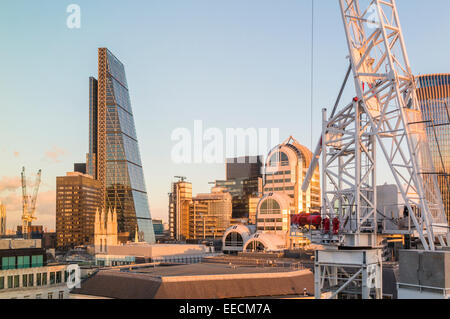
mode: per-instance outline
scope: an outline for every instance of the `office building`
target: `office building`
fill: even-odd
[[[58,248],[73,248],[80,245],[89,245],[94,243],[94,224],[96,211],[101,205],[100,183],[89,175],[76,172],[70,172],[65,176],[56,178],[56,222],[57,244]]]
[[[275,252],[290,248],[295,248],[307,245],[309,242],[304,234],[300,231],[291,229],[291,216],[304,213],[320,212],[320,175],[318,167],[313,175],[309,189],[304,193],[301,188],[313,155],[310,150],[298,143],[293,137],[289,138],[269,152],[265,165],[264,186],[264,192],[256,207],[256,215],[250,218],[256,221],[256,228],[248,225],[233,225],[227,229],[222,240],[224,252],[258,251]]]
[[[26,240],[22,239],[0,239],[0,299],[69,299],[69,291],[67,283],[67,265],[51,264],[47,264],[47,256],[45,250],[41,245],[41,240],[31,239]]]
[[[83,174],[87,174],[87,167],[86,163],[75,163],[74,166],[74,172],[78,172]]]
[[[5,204],[4,206],[0,200],[0,236],[5,236],[6,234],[6,209]]]
[[[189,236],[189,206],[192,199],[192,184],[182,179],[181,181],[172,183],[172,189],[170,194],[169,192],[169,229],[170,239],[179,241],[186,240]]]
[[[144,235],[145,242],[154,243],[155,239],[150,212],[140,153],[138,145],[137,136],[124,65],[106,48],[99,48],[98,53],[98,79],[91,77],[89,83],[90,89],[89,152],[87,156],[87,173],[100,182],[101,208],[115,210],[117,211],[119,232],[128,234],[130,239],[134,238],[136,230]]]
[[[259,200],[261,198],[263,181],[262,177],[263,165],[259,157],[255,156],[251,157],[247,156],[248,157],[243,157],[227,159],[226,168],[226,175],[227,179],[223,181],[216,181],[214,186],[224,188],[232,195],[233,202],[232,211],[232,219],[244,219],[251,220],[250,215],[254,215],[254,211],[251,211],[254,206],[254,202]]]
[[[263,164],[259,156],[244,156],[246,157],[230,158],[226,159],[226,179],[230,180],[242,178],[254,178],[261,177],[262,173]]]
[[[189,208],[189,235],[188,239],[212,239],[221,238],[230,224],[232,212],[232,196],[222,188],[214,187],[210,194],[199,194],[193,198]]]
[[[424,75],[417,77],[417,95],[421,107],[423,119],[424,120],[433,163],[445,210],[447,217],[450,222],[450,74],[434,74],[430,75]]]
[[[292,136],[269,152],[265,166],[264,195],[280,193],[286,195],[290,198],[289,202],[293,207],[292,213],[296,214],[304,212],[319,211],[321,206],[320,195],[320,175],[318,167],[313,175],[309,189],[305,192],[302,191],[301,187],[308,170],[313,155],[309,149],[299,143]]]

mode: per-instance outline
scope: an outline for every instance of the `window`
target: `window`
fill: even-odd
[[[59,299],[64,299],[64,291],[59,291]]]
[[[16,267],[15,257],[2,257],[2,270],[15,269]]]
[[[48,293],[48,299],[53,299],[53,293],[49,292],[51,293]]]
[[[0,277],[0,290],[4,289],[5,287],[4,286],[5,282],[4,278],[5,279],[4,277]]]
[[[30,266],[30,256],[24,256],[23,259],[23,266],[24,264],[23,268],[29,268]]]
[[[17,259],[17,268],[20,269],[25,268],[24,265],[24,256],[18,256]]]
[[[270,158],[269,165],[271,167],[285,166],[289,166],[289,160],[287,155],[283,152],[277,152]]]
[[[51,272],[50,275],[50,285],[54,285],[55,283],[55,272]]]
[[[9,289],[13,288],[13,276],[8,276],[8,288],[11,288]]]
[[[281,213],[281,209],[279,203],[273,199],[269,198],[270,199],[267,199],[261,204],[260,211],[261,214],[279,214]]]
[[[36,284],[37,286],[41,286],[41,284],[42,274],[40,273],[39,272],[36,276]]]
[[[60,271],[58,272],[56,272],[56,284],[58,284],[62,282],[62,272]]]
[[[36,267],[42,267],[43,265],[43,256],[41,255],[35,255],[37,256],[32,256],[31,263],[32,261],[32,263],[31,267],[35,268]]]
[[[34,285],[34,274],[29,274],[28,279],[29,279],[28,283],[29,287],[33,287]]]
[[[15,276],[14,277],[14,288],[19,288],[20,286],[20,277],[21,276],[17,275]]]
[[[25,274],[24,273],[22,281],[22,285],[23,287],[27,287],[28,283],[28,276],[29,275]]]
[[[43,273],[42,276],[42,284],[43,286],[47,285],[47,277],[48,277],[47,273]]]

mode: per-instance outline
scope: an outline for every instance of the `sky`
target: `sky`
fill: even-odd
[[[193,184],[193,193],[209,192],[211,181],[225,178],[225,164],[175,164],[170,156],[175,143],[171,138],[172,132],[178,128],[193,130],[195,120],[202,120],[205,128],[217,128],[225,132],[225,128],[279,128],[281,140],[292,135],[301,143],[309,147],[317,143],[321,127],[321,109],[333,105],[346,70],[348,52],[337,0],[315,0],[313,108],[311,113],[311,0],[138,0],[128,1],[106,0],[45,0],[41,1],[5,0],[0,4],[0,91],[1,99],[0,130],[0,198],[7,208],[9,230],[21,223],[20,171],[25,165],[31,185],[38,169],[42,169],[42,182],[37,204],[37,223],[51,230],[55,228],[55,178],[73,170],[73,162],[84,162],[88,148],[88,77],[97,75],[97,47],[107,47],[125,65],[152,217],[167,220],[168,193],[174,176],[186,176]],[[398,7],[413,72],[419,74],[450,72],[450,42],[446,41],[450,28],[450,2],[446,0],[397,0]],[[66,10],[70,4],[77,4],[81,9],[81,29],[68,29],[66,22],[69,15]],[[347,91],[344,97],[350,99],[353,93]]]

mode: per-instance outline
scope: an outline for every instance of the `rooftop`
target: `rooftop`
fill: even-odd
[[[274,296],[290,296],[295,295],[302,296],[305,291],[311,296],[314,292],[314,278],[312,272],[308,270],[300,270],[294,271],[288,268],[276,267],[265,268],[219,264],[200,263],[202,264],[166,266],[133,266],[132,268],[124,267],[117,269],[102,270],[83,282],[80,289],[75,289],[72,293],[79,298],[90,297],[128,299],[211,299],[234,298],[264,298]]]

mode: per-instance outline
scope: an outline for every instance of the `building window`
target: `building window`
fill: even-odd
[[[23,287],[27,287],[28,285],[28,275],[26,274],[23,275],[22,285]]]
[[[29,280],[29,287],[33,287],[34,285],[34,274],[29,274],[28,278]]]
[[[49,293],[48,294],[48,299],[53,299],[53,293],[51,292]]]
[[[60,284],[62,281],[62,272],[60,271],[58,272],[56,272],[56,284]]]
[[[42,276],[42,286],[46,286],[47,284],[47,277],[48,277],[47,273],[43,273]]]
[[[14,277],[14,288],[19,288],[20,286],[20,277],[21,276],[17,275],[15,276]]]
[[[2,260],[2,270],[15,269],[16,267],[15,257],[3,257]]]
[[[55,283],[55,272],[51,272],[50,275],[50,285],[54,285]]]
[[[289,160],[287,155],[283,152],[277,152],[270,158],[269,165],[271,167],[285,166],[289,166]]]
[[[40,273],[39,272],[36,276],[36,284],[37,286],[41,286],[41,284],[42,274]]]
[[[64,291],[59,291],[59,299],[64,299]]]
[[[0,277],[0,290],[4,289],[5,287],[4,286],[5,282],[4,278],[5,279],[4,277]]]
[[[43,256],[41,255],[35,255],[37,256],[32,256],[32,266],[33,268],[38,267],[42,267],[43,265]]]
[[[9,289],[13,288],[13,276],[8,276],[8,287]]]
[[[260,213],[263,214],[279,214],[281,213],[281,209],[279,203],[273,199],[269,198],[270,199],[267,199],[261,204],[260,209]]]

